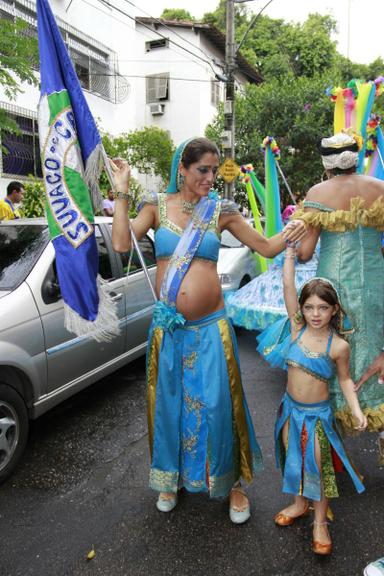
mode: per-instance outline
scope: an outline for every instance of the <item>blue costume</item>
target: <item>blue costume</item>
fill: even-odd
[[[226,309],[228,316],[236,326],[240,326],[250,330],[260,331],[266,329],[269,325],[286,316],[283,291],[282,268],[284,259],[282,255],[277,255],[267,271],[257,276],[250,282],[238,290],[227,294],[225,300]],[[297,288],[315,276],[318,263],[317,249],[312,259],[306,263],[297,263],[295,270],[295,281]]]
[[[233,203],[219,200],[216,194],[210,192],[209,197],[202,198],[195,207],[189,223],[184,231],[167,218],[166,196],[153,194],[143,201],[158,205],[160,225],[155,232],[156,257],[169,259],[160,292],[160,299],[156,305],[148,342],[147,359],[148,427],[151,458],[150,487],[161,492],[176,492],[181,486],[192,492],[208,492],[211,497],[226,496],[240,477],[250,483],[255,471],[261,468],[261,453],[254,434],[252,423],[242,387],[237,347],[233,330],[222,309],[195,321],[188,321],[176,310],[176,297],[182,281],[194,257],[216,262],[220,244],[216,226],[221,211],[238,211]],[[176,192],[176,178],[173,170],[169,192]],[[177,169],[179,162],[173,162],[173,169]]]
[[[296,402],[286,391],[280,406],[275,427],[275,446],[276,464],[283,472],[283,492],[302,496],[319,501],[321,497],[321,482],[323,483],[324,493],[327,498],[338,496],[335,472],[344,468],[348,471],[358,492],[364,491],[364,487],[345,450],[330,404],[329,400],[313,403]],[[279,326],[273,326],[260,335],[258,350],[269,362],[272,358],[273,365],[296,367],[323,382],[330,383],[335,374],[335,365],[329,354],[333,335],[331,331],[324,354],[312,352],[301,342],[306,326],[302,328],[297,338],[292,342],[287,320]],[[315,439],[317,435],[321,453],[321,474],[315,459]],[[283,444],[282,431],[287,420],[289,426],[287,447]],[[276,341],[278,330],[280,331],[280,338]],[[270,345],[274,339],[275,344]]]

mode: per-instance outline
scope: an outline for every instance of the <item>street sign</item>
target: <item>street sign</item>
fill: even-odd
[[[240,172],[240,168],[233,159],[227,158],[219,168],[219,174],[223,177],[224,181],[228,183],[233,182]]]

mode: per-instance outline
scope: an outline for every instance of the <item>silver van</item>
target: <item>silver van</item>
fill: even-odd
[[[129,254],[118,254],[113,251],[111,241],[112,218],[101,217],[96,219],[95,228],[99,254],[99,273],[109,285],[111,293],[117,304],[121,330],[120,334],[110,342],[99,343],[87,337],[77,337],[64,328],[63,304],[55,270],[55,253],[50,239],[46,219],[24,219],[0,222],[0,483],[8,477],[22,456],[28,438],[29,420],[36,418],[65,399],[132,360],[145,353],[148,332],[154,304],[153,297],[136,252],[131,259],[129,277],[126,273],[129,262]],[[153,243],[148,236],[139,242],[153,282],[156,265]]]

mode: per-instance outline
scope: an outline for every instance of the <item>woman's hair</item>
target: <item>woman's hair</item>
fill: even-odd
[[[343,169],[339,168],[329,169],[328,172],[335,176],[338,175],[343,175],[356,173],[357,169],[356,165],[352,167],[347,169]]]
[[[306,283],[301,290],[299,297],[299,303],[301,311],[308,298],[315,295],[326,302],[331,306],[340,306],[337,312],[331,319],[330,324],[335,331],[339,332],[340,324],[340,316],[343,311],[342,310],[338,295],[334,287],[330,283],[325,280],[317,278],[314,278]]]
[[[220,158],[220,153],[218,148],[216,144],[208,139],[204,138],[195,138],[186,144],[181,157],[181,162],[185,168],[189,168],[190,165],[194,163],[199,162],[202,156],[206,153],[210,153],[215,154]]]

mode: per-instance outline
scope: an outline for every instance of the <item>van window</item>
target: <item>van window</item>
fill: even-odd
[[[13,290],[22,283],[31,271],[49,241],[49,235],[47,225],[12,225],[6,224],[0,226],[0,290]]]
[[[156,265],[156,260],[154,251],[154,247],[152,242],[148,236],[144,236],[138,243],[143,256],[144,261],[147,267],[150,268]],[[129,271],[130,274],[142,270],[142,266],[138,255],[136,250],[134,250],[129,268],[130,252],[122,253],[120,255],[123,267],[124,275]]]

